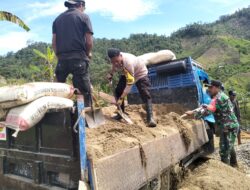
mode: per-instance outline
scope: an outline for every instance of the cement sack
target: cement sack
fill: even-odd
[[[29,129],[35,125],[43,118],[47,111],[51,109],[55,109],[72,108],[73,106],[73,101],[69,99],[59,97],[47,96],[48,97],[43,97],[36,100],[26,105],[17,107],[10,110],[8,114],[7,115],[6,120],[5,122],[1,122],[1,124],[5,125],[5,126],[14,130],[18,133],[20,131],[25,131]]]
[[[38,83],[28,83],[23,85],[17,86],[8,86],[0,88],[0,108],[4,109],[9,108],[15,107],[21,105],[31,102],[41,97],[46,96],[55,96],[59,97],[68,98],[72,97],[74,92],[74,88],[72,86],[62,83],[36,82]]]
[[[7,113],[8,111],[0,108],[0,121],[5,120],[6,119]]]
[[[163,50],[159,51],[155,53],[148,53],[137,57],[138,61],[145,64],[146,65],[150,65],[159,63],[167,61],[175,60],[176,58],[176,56],[172,51],[168,50]]]

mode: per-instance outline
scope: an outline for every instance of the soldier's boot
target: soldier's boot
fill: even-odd
[[[149,127],[153,128],[157,126],[157,124],[153,118],[152,102],[151,100],[147,100],[146,105],[147,119],[148,127]]]
[[[221,156],[221,161],[226,164],[229,165],[230,165],[230,162],[228,157],[226,156]]]
[[[241,140],[241,136],[240,132],[237,136],[238,141],[238,145],[241,145],[242,144]]]
[[[238,167],[237,157],[236,154],[235,150],[232,150],[230,154],[230,165],[233,167]]]

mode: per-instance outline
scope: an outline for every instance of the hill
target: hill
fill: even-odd
[[[93,59],[91,65],[91,78],[94,85],[99,88],[108,91],[108,87],[106,81],[102,79],[110,68],[106,54],[107,49],[111,47],[115,47],[119,48],[123,51],[132,53],[136,55],[141,55],[145,53],[152,52],[164,49],[170,49],[175,52],[178,58],[191,56],[202,64],[212,78],[218,79],[225,83],[227,89],[235,89],[241,94],[249,98],[250,84],[250,7],[238,11],[233,14],[222,16],[215,22],[206,24],[202,23],[196,23],[190,24],[180,29],[172,34],[168,37],[162,35],[150,34],[131,34],[129,38],[118,39],[95,39],[95,44],[93,54]],[[0,56],[0,75],[6,78],[8,82],[17,82],[46,80],[41,73],[43,68],[41,65],[45,62],[34,54],[33,49],[37,49],[46,53],[46,47],[52,45],[39,42],[37,42],[15,53],[9,53],[5,56]]]
[[[237,38],[244,38],[249,40],[250,38],[250,32],[249,34],[250,26],[250,6],[247,7],[249,8],[246,8],[239,10],[235,13],[231,15],[229,15],[221,16],[219,20],[216,22],[211,24],[213,30],[216,34],[223,35],[228,35],[233,36]]]

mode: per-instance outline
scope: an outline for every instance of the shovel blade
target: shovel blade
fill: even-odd
[[[133,122],[128,115],[124,114],[121,110],[118,110],[118,113],[126,122],[127,123],[131,125],[135,124]]]
[[[96,128],[100,126],[101,125],[105,124],[105,118],[101,109],[95,109],[92,111],[93,110],[89,110],[85,111],[85,118],[89,128]]]

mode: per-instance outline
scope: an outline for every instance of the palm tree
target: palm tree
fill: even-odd
[[[47,51],[48,52],[44,53],[36,49],[33,49],[33,51],[38,57],[43,59],[44,61],[44,71],[47,77],[48,75],[50,82],[53,82],[54,80],[54,72],[56,65],[56,56],[53,50],[49,47],[47,47]]]
[[[3,11],[0,11],[0,21],[7,21],[17,24],[24,29],[24,30],[29,31],[30,29],[21,19],[11,13]]]

